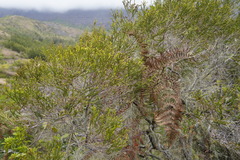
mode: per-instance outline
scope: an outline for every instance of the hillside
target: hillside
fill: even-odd
[[[83,31],[82,30],[66,26],[50,22],[43,22],[35,20],[20,16],[9,16],[0,18],[0,78],[6,78],[7,77],[13,75],[16,67],[25,59],[38,57],[42,57],[42,49],[47,47],[52,44],[53,45],[60,45],[71,44],[75,42]],[[3,79],[1,79],[2,83]]]
[[[51,12],[47,11],[45,12],[41,12],[33,10],[29,10],[11,9],[0,8],[0,17],[4,17],[10,15],[17,15],[26,17],[42,21],[45,21],[54,22],[71,26],[84,28],[87,27],[92,26],[93,22],[97,20],[97,25],[102,25],[108,28],[111,20],[111,11],[109,10],[71,10],[63,13]]]
[[[43,22],[31,19],[25,17],[19,16],[13,15],[15,16],[9,16],[1,18],[0,19],[0,31],[1,39],[3,38],[10,37],[8,36],[14,32],[19,32],[24,33],[41,35],[43,37],[60,37],[60,38],[72,40],[78,37],[82,32],[81,30],[74,28],[69,27],[54,23],[50,22]]]

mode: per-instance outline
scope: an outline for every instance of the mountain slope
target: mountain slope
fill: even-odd
[[[38,57],[44,58],[43,52],[43,48],[47,48],[51,45],[64,45],[71,44],[77,41],[77,40],[83,31],[79,29],[74,28],[50,22],[43,22],[35,20],[20,16],[9,16],[0,18],[0,78],[6,78],[10,76],[15,74],[14,72],[22,62],[26,59]]]
[[[16,16],[9,16],[1,18],[0,19],[0,33],[1,37],[9,37],[9,33],[10,34],[13,32],[29,33],[38,34],[44,37],[52,37],[57,36],[62,38],[73,39],[77,38],[83,32],[80,30],[75,28],[69,27],[54,23],[50,22],[43,22],[35,20],[20,16],[18,16],[14,15]]]
[[[41,11],[41,12],[34,10],[28,10],[12,9],[0,8],[0,17],[2,17],[10,15],[17,15],[26,17],[42,21],[56,22],[61,24],[65,24],[70,26],[79,27],[87,27],[92,26],[93,23],[96,19],[98,25],[102,25],[106,27],[109,27],[109,23],[111,20],[111,10],[107,9],[97,10],[81,10],[77,9],[68,11],[63,13],[52,12],[48,11]]]

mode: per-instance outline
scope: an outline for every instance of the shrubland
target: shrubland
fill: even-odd
[[[74,44],[77,40],[79,36],[82,32],[82,30],[62,25],[49,22],[44,22],[38,21],[24,17],[20,16],[7,16],[0,19],[0,64],[0,79],[1,77],[0,83],[3,84],[5,79],[15,74],[16,69],[23,63],[29,59],[32,59],[36,57],[43,59],[45,58],[43,53],[45,49],[50,48],[55,45],[67,45]]]
[[[40,58],[44,59],[44,54],[42,53],[44,49],[44,48],[48,48],[51,45],[58,44],[56,45],[64,44],[73,43],[73,42],[65,40],[61,38],[54,37],[49,38],[45,38],[37,34],[21,33],[17,32],[13,32],[10,37],[5,42],[4,40],[3,45],[4,47],[12,50],[22,54],[23,56],[24,57],[32,59],[36,57],[40,57]]]
[[[95,27],[90,32],[86,31],[75,45],[51,47],[43,52],[44,59],[36,58],[31,60],[19,69],[16,76],[10,79],[4,88],[0,97],[1,145],[2,156],[6,159],[111,159],[119,160],[148,159],[236,159],[240,156],[239,149],[239,94],[240,89],[239,82],[239,1],[223,0],[173,0],[157,1],[152,5],[138,5],[127,0],[123,2],[126,12],[120,11],[113,13],[111,29],[107,31],[103,28]]]

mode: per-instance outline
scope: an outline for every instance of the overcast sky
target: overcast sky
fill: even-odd
[[[66,11],[70,9],[112,9],[119,8],[123,7],[122,2],[122,0],[0,0],[0,7],[5,8],[9,8],[26,9],[30,10],[31,9],[35,9],[41,11],[41,10],[56,11],[62,12]],[[135,2],[139,4],[143,1],[147,2],[148,4],[152,2],[154,0],[135,0]]]

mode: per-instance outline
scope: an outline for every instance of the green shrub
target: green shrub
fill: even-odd
[[[56,136],[51,140],[48,141],[40,140],[36,142],[35,147],[33,143],[32,145],[31,137],[27,132],[25,128],[19,127],[17,127],[13,129],[13,135],[9,137],[4,138],[4,142],[3,142],[6,155],[4,155],[10,159],[19,160],[50,160],[48,159],[56,160],[60,160],[65,155],[62,151],[62,143],[60,138]]]
[[[31,59],[33,59],[37,57],[38,57],[44,60],[45,58],[44,54],[43,54],[41,49],[37,49],[33,48],[35,49],[30,49],[27,51],[26,52],[27,57]]]

